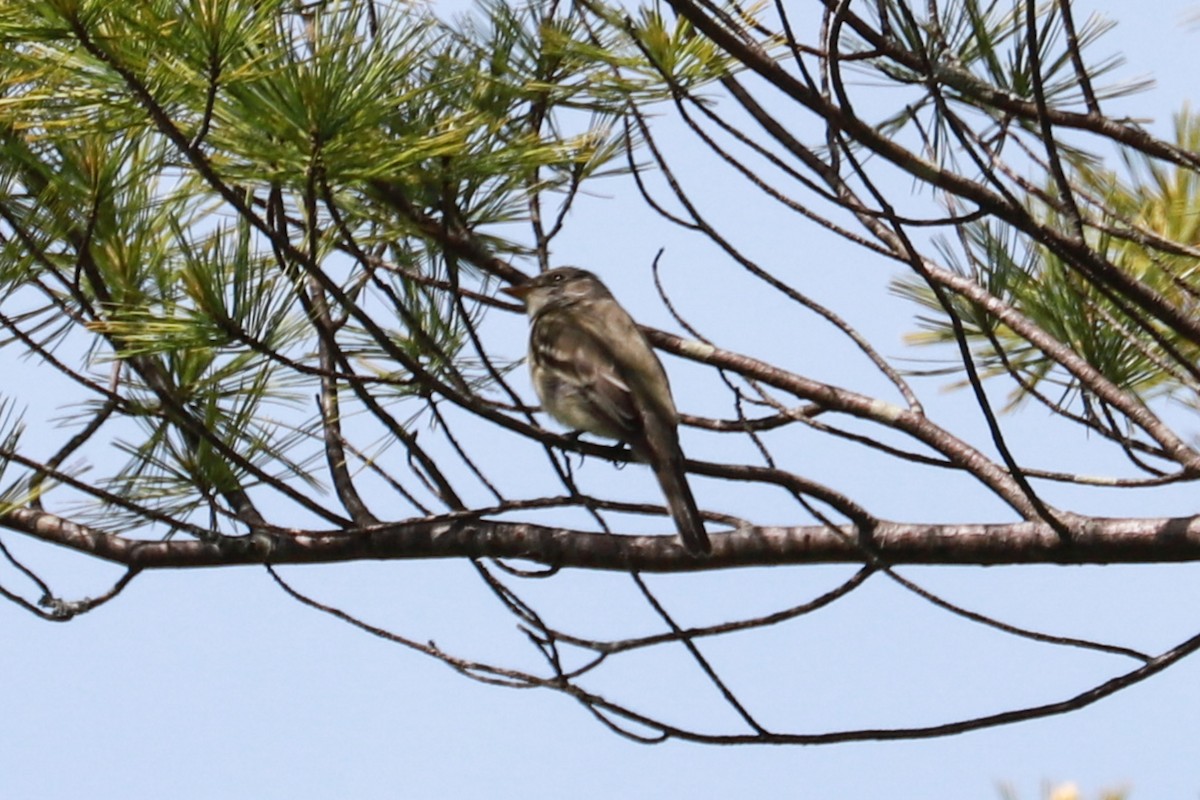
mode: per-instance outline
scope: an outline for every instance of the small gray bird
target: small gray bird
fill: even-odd
[[[711,546],[683,469],[684,457],[679,444],[678,417],[665,372],[644,334],[596,275],[579,268],[565,267],[544,272],[526,284],[501,290],[524,301],[532,323],[528,359],[533,384],[545,411],[568,428],[626,442],[638,459],[650,464],[660,485],[685,548],[693,554],[709,554]]]

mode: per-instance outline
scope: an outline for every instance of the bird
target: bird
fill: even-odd
[[[678,432],[679,417],[665,371],[643,332],[595,273],[576,267],[559,267],[543,272],[524,284],[502,288],[504,292],[523,301],[531,322],[527,363],[533,384],[545,412],[570,429],[624,442],[638,459],[650,465],[663,493],[685,550],[698,557],[711,552],[711,544],[685,473]]]

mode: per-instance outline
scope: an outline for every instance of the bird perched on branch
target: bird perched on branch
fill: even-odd
[[[595,274],[579,268],[565,267],[546,271],[525,284],[501,290],[524,301],[531,323],[528,363],[533,384],[545,411],[567,427],[628,443],[636,457],[652,466],[684,546],[692,554],[708,554],[712,549],[684,471],[684,457],[679,444],[678,417],[666,374],[643,332]]]

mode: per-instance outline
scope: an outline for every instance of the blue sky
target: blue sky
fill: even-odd
[[[998,784],[1009,781],[1022,799],[1040,797],[1045,782],[1076,781],[1090,798],[1103,787],[1130,786],[1135,798],[1195,798],[1200,791],[1200,659],[1188,659],[1149,681],[1071,715],[943,739],[829,746],[718,748],[680,743],[640,746],[611,735],[571,700],[545,692],[507,690],[475,684],[443,666],[294,603],[258,568],[164,572],[142,576],[115,602],[66,625],[45,623],[10,605],[1,605],[0,794],[15,798],[214,798],[733,797],[999,798]],[[879,578],[819,614],[756,635],[703,643],[704,650],[769,725],[807,733],[861,726],[924,724],[1060,699],[1134,666],[1116,659],[1014,640],[947,615]],[[625,183],[613,182],[582,202],[555,259],[597,269],[641,320],[670,328],[670,319],[654,300],[645,266],[664,245],[663,276],[687,315],[719,331],[725,344],[781,359],[789,368],[847,386],[877,380],[813,328],[780,330],[754,322],[774,318],[772,300],[738,284],[697,287],[691,278],[710,269],[712,251],[665,227],[636,202]],[[1154,567],[919,568],[902,573],[954,601],[1020,625],[1158,650],[1200,631],[1200,586],[1194,565]],[[465,563],[418,562],[346,564],[281,570],[297,588],[389,629],[468,655],[532,666],[528,646]],[[892,267],[785,221],[755,199],[735,198],[714,171],[704,199],[746,246],[774,267],[797,260],[795,281],[860,325],[890,355],[901,355],[912,309],[886,294]],[[1094,9],[1120,22],[1098,49],[1127,55],[1126,76],[1154,75],[1159,85],[1119,106],[1169,136],[1170,115],[1193,97],[1198,31],[1184,24],[1191,3],[1077,3],[1077,18]],[[884,516],[935,521],[1000,518],[1004,510],[978,497],[946,490],[918,470],[866,473],[848,452],[804,436],[795,443],[803,472],[865,499]],[[684,623],[709,622],[803,602],[847,578],[853,568],[824,566],[648,579]],[[707,728],[734,724],[685,657],[670,652],[626,661],[598,679],[605,690],[632,690],[636,706],[679,714]],[[584,632],[649,631],[653,623],[625,577],[579,573],[521,588],[529,597]],[[3,534],[3,542],[69,597],[101,593],[118,574],[112,568]],[[1030,464],[1073,459],[1099,472],[1107,466],[1084,439],[1049,437],[1040,411],[1009,417],[1014,447]],[[795,522],[793,507],[702,480],[695,487],[712,507],[751,509],[762,522]],[[1080,497],[1096,513],[1155,515],[1194,511],[1186,492],[1157,492],[1120,502]],[[958,431],[979,441],[979,423],[967,397],[919,384],[927,403]],[[668,359],[681,409],[718,412],[698,370]],[[487,324],[498,350],[516,358],[522,351],[523,319],[498,317]],[[694,458],[721,458],[721,441],[693,435],[684,441]],[[608,465],[588,461],[580,480],[609,480]],[[650,481],[633,466],[614,480]],[[687,162],[689,144],[672,151]]]

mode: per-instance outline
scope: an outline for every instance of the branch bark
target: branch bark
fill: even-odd
[[[752,526],[713,535],[713,555],[704,559],[691,558],[672,536],[592,533],[557,527],[456,516],[393,523],[343,531],[264,531],[236,539],[225,537],[218,542],[137,540],[87,526],[29,507],[0,514],[0,525],[93,556],[140,569],[187,568],[256,564],[332,563],[341,561],[481,557],[522,559],[553,567],[668,573],[761,565],[847,563],[974,565],[1158,563],[1200,561],[1200,517],[1146,518],[1092,518],[1064,515],[1073,543],[1067,548],[1049,524],[1037,522],[982,524],[929,524],[880,521],[868,538],[849,526]]]

